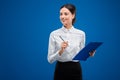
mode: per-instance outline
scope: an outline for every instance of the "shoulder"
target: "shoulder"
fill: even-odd
[[[58,29],[57,29],[51,32],[50,35],[50,36],[54,36],[60,34],[61,32],[61,28],[60,28]]]
[[[85,32],[82,30],[75,28],[74,27],[74,32],[78,33],[76,34],[81,34],[85,35]]]

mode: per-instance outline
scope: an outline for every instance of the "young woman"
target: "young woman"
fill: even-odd
[[[85,45],[85,32],[81,31],[83,30],[76,29],[73,25],[75,21],[76,15],[76,9],[74,5],[70,4],[67,4],[63,5],[60,9],[60,18],[61,22],[63,25],[62,27],[58,29],[51,32],[49,39],[48,56],[48,61],[51,63],[55,62],[56,61],[57,61],[54,74],[54,80],[82,80],[82,72],[80,62],[79,60],[73,60],[73,59],[77,54]],[[91,54],[92,56],[92,53]]]

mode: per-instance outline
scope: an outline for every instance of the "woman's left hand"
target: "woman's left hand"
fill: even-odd
[[[94,50],[89,53],[91,57],[92,56],[93,57],[96,51],[97,50]]]

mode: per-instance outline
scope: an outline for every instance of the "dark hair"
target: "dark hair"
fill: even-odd
[[[76,19],[76,7],[72,4],[66,4],[62,6],[61,6],[60,10],[61,9],[64,7],[68,9],[72,14],[75,14],[75,16],[72,22],[73,25]]]

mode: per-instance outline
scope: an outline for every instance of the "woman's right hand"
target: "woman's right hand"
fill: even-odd
[[[65,42],[65,41],[61,43],[61,48],[59,52],[59,55],[61,55],[67,47],[68,45],[68,41]]]

